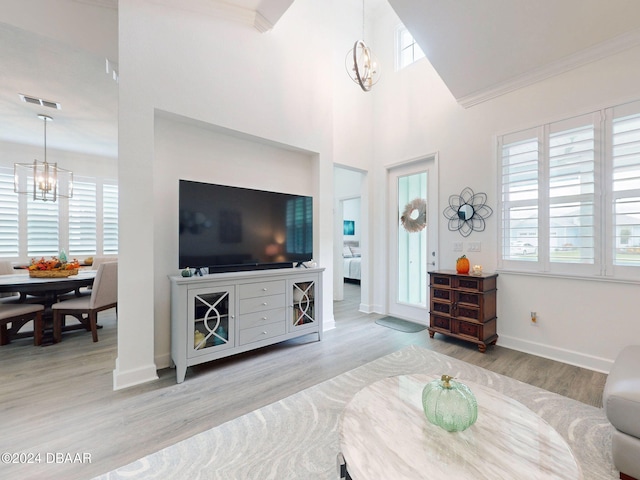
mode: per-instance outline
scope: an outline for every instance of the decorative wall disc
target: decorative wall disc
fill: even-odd
[[[400,219],[405,230],[411,233],[423,230],[426,226],[426,209],[427,207],[425,199],[417,198],[407,204],[404,209]]]
[[[485,227],[485,218],[489,217],[494,211],[486,205],[487,197],[486,193],[479,193],[475,194],[471,188],[467,187],[463,189],[460,195],[451,195],[449,198],[449,206],[444,210],[443,215],[449,220],[447,228],[451,231],[459,231],[462,236],[466,237],[470,235],[472,231],[484,231]]]

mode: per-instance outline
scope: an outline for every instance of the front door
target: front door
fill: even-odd
[[[426,324],[428,317],[428,271],[437,269],[437,221],[438,217],[437,196],[437,160],[435,155],[418,161],[389,168],[390,225],[389,252],[389,286],[388,310],[391,315]]]

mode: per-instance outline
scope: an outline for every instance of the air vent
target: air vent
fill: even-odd
[[[59,110],[62,108],[60,103],[47,100],[23,94],[19,94],[20,99],[25,102],[28,103],[47,107]]]

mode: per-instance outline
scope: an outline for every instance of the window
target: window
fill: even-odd
[[[408,30],[403,25],[397,28],[396,40],[396,69],[400,70],[406,67],[420,59],[426,57],[422,50]]]
[[[640,171],[640,101],[619,106],[499,137],[498,141],[501,199],[500,268],[551,273],[629,278],[640,275]]]
[[[25,195],[19,195],[14,192],[12,168],[0,167],[0,258],[15,261],[26,262],[35,257],[58,255],[63,248],[71,259],[75,257],[80,260],[88,256],[117,254],[118,191],[115,182],[96,178],[75,178],[73,199],[60,199],[56,202],[44,202]]]

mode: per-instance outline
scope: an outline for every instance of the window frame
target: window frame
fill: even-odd
[[[401,24],[396,27],[395,36],[395,62],[396,72],[404,69],[426,57],[424,52],[413,36],[403,24]],[[407,48],[411,48],[411,60],[405,64],[403,61],[403,53]],[[404,48],[402,39],[405,34],[409,36],[412,41]]]
[[[640,265],[616,265],[617,232],[623,225],[616,224],[615,199],[640,199],[640,189],[615,192],[613,181],[614,158],[613,143],[613,123],[616,118],[624,118],[623,112],[640,117],[640,101],[633,101],[621,105],[610,107],[535,127],[498,135],[496,141],[498,210],[501,216],[497,226],[498,250],[498,270],[521,273],[630,281],[640,281]],[[550,198],[550,185],[551,178],[549,169],[550,149],[549,140],[553,127],[589,117],[592,119],[594,131],[593,144],[593,220],[592,225],[593,263],[572,263],[552,261],[550,224],[552,217],[549,207],[554,203],[563,203],[572,196]],[[538,238],[537,259],[515,259],[510,248],[510,212],[514,205],[525,205],[527,201],[514,202],[504,197],[506,156],[502,148],[515,144],[518,139],[538,142],[538,178],[536,199],[528,202],[538,208],[536,223]],[[640,159],[633,167],[640,172]],[[636,225],[640,230],[640,218]],[[640,142],[640,130],[637,134]]]
[[[56,201],[58,222],[58,246],[55,253],[48,253],[44,255],[46,257],[59,254],[62,249],[66,252],[70,258],[77,258],[81,261],[85,258],[91,256],[117,255],[117,252],[104,253],[104,213],[103,202],[105,185],[115,185],[117,193],[117,180],[109,178],[78,176],[75,183],[87,183],[95,185],[96,236],[96,252],[91,254],[75,253],[69,249],[70,216],[70,199],[61,197]],[[0,251],[0,259],[10,261],[16,264],[28,264],[32,258],[42,256],[41,254],[29,255],[29,249],[28,206],[31,201],[28,195],[12,194],[16,196],[18,230],[17,235],[18,255],[4,255]],[[10,190],[8,186],[0,193],[0,197],[5,195],[9,196],[13,190],[13,170],[8,167],[0,166],[0,175],[12,181],[3,182],[2,185],[12,185]],[[0,217],[3,211],[3,205],[0,205]],[[0,218],[1,225],[4,218]]]

